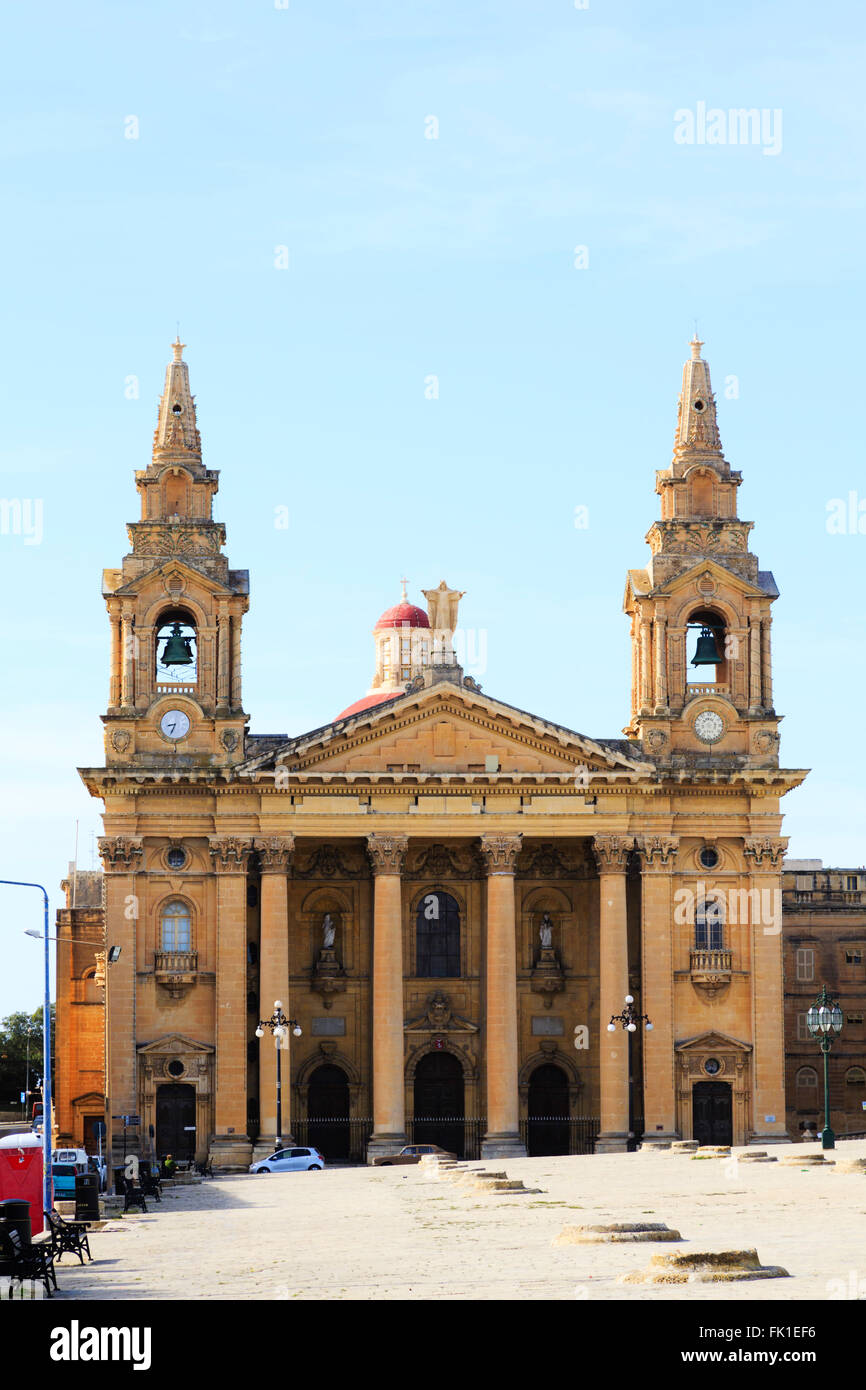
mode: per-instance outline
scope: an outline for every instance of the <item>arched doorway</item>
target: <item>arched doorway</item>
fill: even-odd
[[[348,1080],[342,1069],[332,1064],[321,1064],[313,1073],[310,1079],[308,1094],[308,1143],[319,1149],[327,1161],[347,1161],[350,1156],[350,1098]]]
[[[196,1141],[196,1089],[192,1084],[175,1083],[159,1085],[156,1092],[156,1138],[157,1156],[161,1158],[168,1154],[184,1160],[190,1160],[195,1157]]]
[[[703,1081],[695,1084],[693,1090],[693,1120],[692,1137],[704,1145],[731,1145],[733,1129],[732,1120],[732,1095],[730,1083],[721,1081]]]
[[[424,1055],[417,1064],[414,1081],[414,1116],[413,1143],[433,1143],[461,1158],[464,1154],[464,1084],[463,1069],[457,1057],[445,1051],[436,1051]]]
[[[551,1062],[536,1067],[529,1080],[528,1104],[528,1152],[530,1156],[565,1154],[569,1153],[569,1104],[568,1079],[563,1069]]]

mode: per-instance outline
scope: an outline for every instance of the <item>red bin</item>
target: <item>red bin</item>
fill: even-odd
[[[11,1199],[25,1200],[29,1203],[32,1235],[38,1235],[43,1229],[43,1149],[41,1137],[30,1133],[22,1133],[0,1137],[0,1200]]]

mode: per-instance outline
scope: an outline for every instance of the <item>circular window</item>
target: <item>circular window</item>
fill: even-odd
[[[173,1060],[167,1065],[167,1070],[170,1075],[174,1077],[179,1077],[184,1074],[184,1064],[179,1060]]]
[[[699,853],[699,861],[702,867],[706,869],[712,869],[718,866],[719,860],[719,854],[715,849],[709,846],[704,846]]]
[[[174,846],[168,849],[166,859],[169,867],[176,868],[181,868],[187,863],[187,855],[185,850],[178,846]]]
[[[705,1060],[704,1067],[705,1072],[709,1075],[716,1075],[721,1069],[721,1064],[719,1060],[715,1058]]]
[[[700,413],[704,410],[704,402],[699,399],[694,402],[694,410]]]
[[[175,403],[172,407],[172,412],[176,415],[182,414],[182,407],[179,403]]]

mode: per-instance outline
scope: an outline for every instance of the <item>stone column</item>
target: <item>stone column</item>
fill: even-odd
[[[115,605],[110,611],[111,634],[110,675],[109,708],[116,709],[121,703],[122,657],[122,641],[121,620]]]
[[[595,1152],[626,1152],[629,1138],[628,1035],[618,1024],[614,1033],[606,1030],[611,1016],[622,1012],[628,988],[628,960],[625,876],[628,854],[633,844],[633,837],[609,834],[594,837],[593,848],[599,871],[600,887],[600,1131]]]
[[[527,1153],[519,1132],[517,982],[515,888],[515,870],[522,843],[522,835],[504,836],[486,835],[481,838],[481,852],[486,862],[487,884],[486,995],[486,1027],[485,1044],[487,1096],[487,1130],[482,1142],[482,1158],[516,1157]]]
[[[676,1138],[675,1039],[673,957],[673,879],[679,842],[677,836],[638,836],[636,844],[640,857],[642,877],[641,892],[642,992],[640,1012],[647,1014],[654,1027],[643,1036],[644,1102],[644,1144]]]
[[[749,620],[750,629],[749,634],[749,713],[758,713],[761,705],[761,669],[760,665],[761,649],[761,630],[760,617],[752,616]]]
[[[221,610],[217,618],[218,629],[217,636],[217,709],[224,712],[228,709],[229,699],[230,655],[230,619],[227,611]]]
[[[237,836],[212,837],[209,847],[217,882],[217,962],[215,1040],[216,1045],[215,1130],[210,1149],[214,1168],[226,1172],[245,1172],[251,1160],[251,1144],[247,1135],[246,1047],[247,1042],[246,995],[246,866],[250,844]]]
[[[261,868],[259,990],[260,1017],[270,1017],[276,1000],[280,1000],[287,1016],[292,1017],[289,993],[289,974],[288,875],[294,847],[294,837],[255,839]],[[276,1136],[276,1046],[268,1029],[259,1043],[259,1085],[260,1129],[255,1156],[268,1156],[262,1151],[273,1152]],[[282,1139],[285,1146],[294,1144],[291,1129],[291,1052],[292,1038],[290,1034],[281,1056],[282,1106]]]
[[[751,836],[744,839],[744,853],[751,866],[750,886],[758,891],[759,910],[751,909],[751,938],[752,1052],[751,1056],[752,1132],[746,1142],[782,1142],[786,1141],[783,964],[782,940],[781,867],[788,839],[765,836]]]
[[[122,1162],[123,1134],[121,1122],[112,1120],[112,1115],[136,1114],[139,1103],[135,1025],[137,928],[139,909],[136,874],[140,871],[143,849],[141,837],[121,835],[99,839],[98,847],[104,870],[105,936],[107,946],[121,946],[121,955],[114,964],[105,963],[106,979],[105,1002],[105,1109],[108,1154],[114,1158],[113,1167]]]
[[[640,623],[640,668],[641,674],[640,707],[642,713],[650,713],[652,698],[652,686],[650,624],[649,618],[641,616]]]
[[[232,617],[231,630],[231,658],[230,705],[233,710],[242,710],[242,674],[241,651],[241,615],[237,613]]]
[[[134,621],[132,609],[123,612],[121,620],[121,704],[124,709],[132,708],[134,701],[134,665],[133,661],[134,653],[135,637],[133,625]]]
[[[762,703],[764,710],[773,710],[772,672],[771,655],[771,621],[769,617],[765,617],[762,622],[761,633],[761,641],[762,659],[761,663],[762,675]]]
[[[666,620],[662,615],[656,619],[655,628],[655,704],[657,713],[663,713],[667,711],[668,703],[667,680],[666,641]]]
[[[368,835],[367,845],[374,877],[372,985],[373,989],[373,1133],[368,1143],[367,1160],[397,1151],[406,1144],[404,1093],[404,1014],[402,946],[402,869],[408,845],[407,837],[375,834]]]

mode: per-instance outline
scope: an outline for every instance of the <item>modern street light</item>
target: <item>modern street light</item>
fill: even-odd
[[[288,1036],[289,1028],[296,1038],[303,1034],[299,1023],[286,1017],[282,1009],[282,1001],[276,1000],[274,1004],[274,1013],[271,1018],[260,1021],[254,1035],[260,1039],[264,1036],[264,1028],[270,1029],[275,1041],[277,1066],[276,1075],[277,1134],[275,1147],[276,1151],[282,1149],[281,1063],[282,1039]]]
[[[50,1212],[53,1208],[51,1100],[51,1034],[49,957],[49,901],[47,892],[41,884],[0,879],[0,884],[11,886],[24,886],[37,889],[43,894],[44,920],[44,984],[43,1019],[43,1209]],[[29,933],[38,936],[36,932]]]
[[[835,1149],[835,1137],[830,1121],[829,1058],[834,1038],[841,1034],[843,1023],[843,1014],[836,995],[829,993],[824,983],[820,995],[806,1013],[808,1031],[813,1038],[820,1039],[820,1045],[823,1058],[824,1082],[824,1128],[821,1135],[822,1149]]]
[[[634,1114],[632,1038],[640,1022],[645,1022],[645,1031],[652,1031],[653,1026],[647,1015],[638,1013],[635,1008],[634,997],[628,993],[624,999],[625,1007],[622,1012],[612,1015],[606,1031],[615,1032],[617,1023],[629,1034],[628,1041],[629,1122],[629,1129],[632,1133],[628,1143],[632,1145],[636,1143],[633,1133],[634,1127]]]

